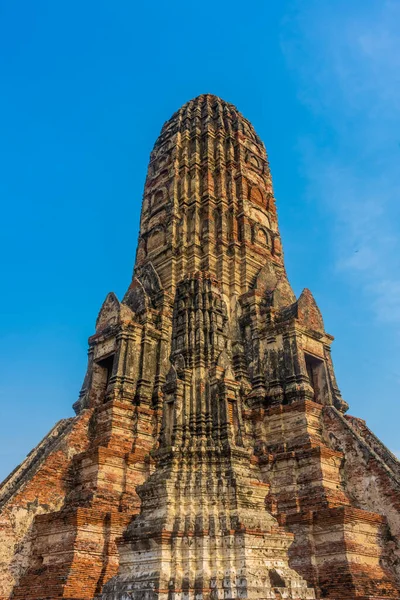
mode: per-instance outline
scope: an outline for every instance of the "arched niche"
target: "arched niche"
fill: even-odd
[[[151,199],[151,212],[153,212],[161,207],[167,203],[168,199],[168,190],[166,186],[162,186],[164,187],[157,188],[153,193]]]
[[[164,225],[158,225],[151,230],[148,234],[147,239],[147,252],[150,253],[162,248],[165,244],[166,234]]]
[[[252,153],[248,151],[247,151],[245,155],[245,161],[250,167],[255,169],[259,171],[262,170],[262,166],[261,159],[260,159]]]
[[[157,161],[157,170],[160,170],[165,169],[170,162],[171,159],[170,154],[167,153],[160,156]]]
[[[137,248],[136,257],[136,262],[137,264],[141,264],[147,256],[146,241],[142,236],[139,240]]]
[[[166,218],[166,212],[165,208],[161,207],[160,206],[161,209],[154,212],[154,213],[151,217],[148,222],[148,229],[150,230],[154,228],[156,226],[165,222]]]
[[[271,243],[269,234],[266,228],[261,226],[257,223],[254,223],[252,230],[252,242],[260,246],[270,247]]]
[[[242,132],[249,138],[256,142],[257,142],[257,139],[255,134],[253,130],[251,125],[243,121],[242,122]]]
[[[164,169],[159,172],[158,171],[157,169],[155,172],[155,176],[157,179],[157,181],[164,181],[168,179],[169,177],[169,173],[168,169]]]
[[[213,210],[214,231],[215,240],[222,236],[222,213],[220,208],[217,208]]]
[[[269,238],[268,234],[264,228],[258,228],[257,235],[257,243],[265,246],[269,246]]]
[[[265,206],[265,200],[264,195],[260,189],[261,188],[259,188],[255,186],[251,186],[250,189],[250,193],[249,197],[250,201],[261,206]]]

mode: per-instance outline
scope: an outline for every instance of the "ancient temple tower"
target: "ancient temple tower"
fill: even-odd
[[[3,483],[0,492],[0,599],[38,600],[62,598],[73,600],[272,600],[281,599],[378,600],[400,598],[400,464],[360,419],[348,416],[336,382],[330,352],[332,337],[325,332],[321,313],[308,289],[296,299],[285,272],[269,165],[263,145],[251,125],[235,107],[214,96],[205,94],[185,104],[164,126],[152,152],[144,192],[139,239],[133,279],[122,301],[109,293],[98,316],[95,333],[89,340],[88,369],[73,418],[62,420]]]

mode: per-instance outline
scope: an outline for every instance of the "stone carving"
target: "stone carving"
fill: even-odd
[[[144,196],[134,276],[122,302],[109,293],[100,311],[94,335],[89,339],[88,368],[73,418],[59,423],[0,488],[0,599],[33,600],[62,598],[72,600],[307,600],[376,600],[400,598],[400,464],[360,419],[343,416],[347,409],[336,382],[330,351],[333,338],[326,333],[320,310],[308,289],[296,298],[285,271],[270,172],[265,149],[250,123],[231,105],[212,95],[202,95],[184,105],[164,126],[152,152]]]

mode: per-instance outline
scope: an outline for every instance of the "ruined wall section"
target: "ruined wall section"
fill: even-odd
[[[397,578],[400,584],[400,490],[399,463],[388,449],[379,441],[378,447],[375,437],[362,422],[358,423],[354,417],[345,417],[332,407],[326,407],[323,412],[324,440],[334,449],[343,453],[343,458],[341,470],[343,486],[353,505],[363,509],[375,512],[385,516],[389,527],[386,531],[385,555],[382,559],[396,574]]]
[[[36,516],[59,510],[63,505],[72,483],[72,467],[74,456],[86,449],[89,443],[88,426],[92,411],[85,411],[77,417],[59,422],[2,485],[0,500],[0,536],[1,540],[0,551],[0,600],[7,599],[29,565],[31,547],[34,542],[33,525]]]
[[[350,415],[346,415],[346,420],[351,426],[362,438],[368,446],[372,449],[392,472],[396,476],[396,480],[400,481],[400,463],[398,459],[367,426],[366,422],[362,419]]]

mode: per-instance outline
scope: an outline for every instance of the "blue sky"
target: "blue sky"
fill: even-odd
[[[398,389],[400,382],[400,206],[399,199],[400,109],[400,2],[385,0],[255,0],[250,3],[219,1],[134,3],[130,1],[28,1],[0,2],[0,197],[2,201],[1,240],[2,273],[0,353],[0,479],[7,474],[60,418],[70,416],[86,369],[87,337],[93,333],[96,315],[108,290],[121,297],[129,283],[135,254],[142,192],[149,153],[162,125],[182,103],[201,93],[213,93],[236,105],[253,124],[266,145],[271,164],[288,273],[296,293],[309,286],[322,310],[327,331],[335,336],[333,355],[339,385],[352,413],[363,418],[391,449],[400,454]]]

